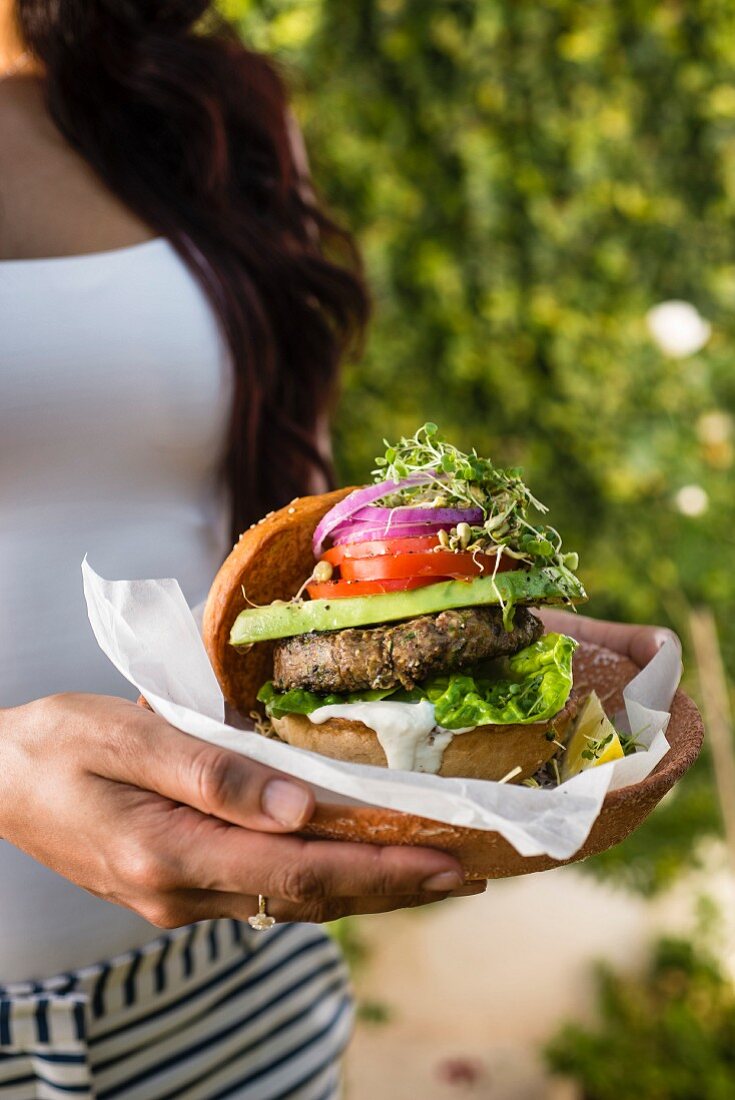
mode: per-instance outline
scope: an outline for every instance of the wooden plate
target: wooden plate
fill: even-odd
[[[450,851],[461,860],[469,879],[512,877],[544,870],[581,860],[610,848],[630,835],[696,760],[703,741],[703,723],[695,703],[679,690],[673,701],[667,735],[671,748],[651,774],[641,782],[609,793],[584,845],[571,859],[559,861],[546,856],[522,857],[499,833],[448,825],[413,815],[376,807],[344,806],[321,804],[304,833],[311,836],[379,844],[424,845]],[[583,694],[595,687],[610,717],[622,708],[622,688],[640,671],[630,660],[604,648],[583,643],[575,654],[575,686]]]

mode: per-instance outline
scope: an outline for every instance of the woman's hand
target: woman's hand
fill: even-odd
[[[682,649],[678,636],[666,627],[618,623],[599,620],[556,609],[537,609],[535,613],[542,619],[547,630],[559,631],[577,639],[605,647],[628,657],[640,668],[644,667],[655,655],[667,639],[672,639]]]
[[[288,834],[304,826],[314,811],[314,796],[305,785],[239,755],[204,743],[179,731],[149,711],[121,699],[87,695],[59,695],[0,712],[0,836],[95,895],[131,908],[156,926],[168,928],[211,917],[245,918],[257,911],[257,894],[267,895],[269,912],[279,921],[323,921],[353,913],[379,912],[427,903],[454,892],[478,893],[485,884],[463,887],[462,868],[452,856],[430,849],[376,846],[303,839]]]

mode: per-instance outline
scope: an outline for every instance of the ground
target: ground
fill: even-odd
[[[603,958],[620,967],[638,968],[645,956],[646,947],[660,924],[658,909],[623,891],[614,890],[572,868],[512,880],[491,882],[484,896],[447,901],[419,912],[408,911],[360,920],[357,929],[369,948],[369,959],[356,973],[358,998],[376,1014],[385,1009],[386,1022],[360,1022],[348,1059],[346,1100],[449,1100],[461,1096],[494,1100],[577,1100],[574,1084],[548,1080],[537,1053],[539,1046],[565,1019],[590,1017],[593,1009],[592,961]]]

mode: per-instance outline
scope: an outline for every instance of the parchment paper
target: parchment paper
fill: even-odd
[[[421,815],[441,822],[500,832],[523,856],[548,855],[556,859],[568,859],[584,844],[608,790],[630,785],[646,777],[670,748],[665,736],[671,702],[682,672],[677,646],[668,640],[647,667],[629,684],[624,692],[629,729],[635,732],[641,749],[632,756],[587,770],[557,788],[540,790],[494,782],[433,776],[336,761],[226,724],[224,701],[193,616],[175,579],[108,581],[97,575],[85,559],[81,567],[89,617],[97,642],[118,670],[137,688],[161,717],[190,735],[231,750],[310,783],[322,802],[365,803]]]

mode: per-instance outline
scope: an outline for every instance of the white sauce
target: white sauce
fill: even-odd
[[[375,732],[386,757],[388,768],[436,774],[440,769],[444,752],[455,735],[472,729],[447,730],[435,724],[434,705],[426,699],[414,704],[382,700],[378,701],[324,706],[313,711],[308,717],[315,724],[321,724],[333,718],[341,718],[362,723]]]

